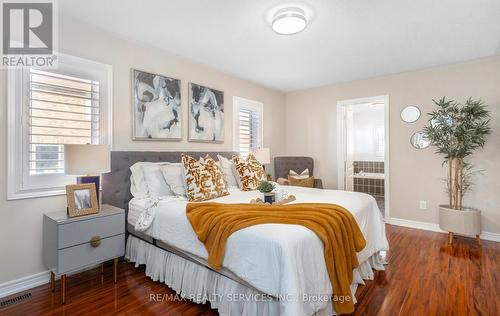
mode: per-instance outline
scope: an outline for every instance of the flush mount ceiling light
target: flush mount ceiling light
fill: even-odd
[[[284,35],[289,35],[298,33],[305,29],[307,25],[307,21],[305,13],[301,8],[295,7],[287,7],[277,11],[273,17],[272,24],[272,28],[276,33]]]

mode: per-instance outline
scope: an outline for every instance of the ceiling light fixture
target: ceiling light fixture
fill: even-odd
[[[305,29],[307,25],[307,21],[306,16],[304,10],[297,7],[287,7],[277,11],[274,15],[272,22],[272,28],[276,33],[284,35],[289,35],[298,33]]]

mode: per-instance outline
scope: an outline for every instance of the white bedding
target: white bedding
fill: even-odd
[[[300,225],[274,224],[264,224],[246,228],[232,234],[227,242],[223,266],[228,269],[260,291],[287,299],[280,302],[280,315],[311,315],[332,303],[325,301],[303,300],[303,295],[332,295],[332,289],[324,259],[322,241],[310,230]],[[362,193],[285,186],[280,187],[297,197],[295,203],[308,202],[319,202],[340,204],[353,214],[365,237],[367,245],[358,255],[359,262],[363,263],[379,251],[388,250],[388,243],[386,238],[383,220],[374,198]],[[145,233],[168,244],[184,251],[206,259],[207,251],[194,232],[186,216],[185,209],[187,202],[184,198],[167,198],[158,201],[158,207],[152,209],[152,221]],[[257,191],[244,192],[239,190],[231,190],[230,195],[212,200],[216,202],[229,203],[246,203],[262,194]],[[144,198],[134,198],[129,205],[128,222],[134,226],[137,220],[143,213],[146,206],[151,205],[151,200]]]

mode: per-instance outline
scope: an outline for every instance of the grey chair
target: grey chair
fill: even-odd
[[[287,156],[280,157],[274,157],[274,166],[276,179],[281,178],[288,179],[289,170],[293,170],[300,173],[308,167],[310,176],[313,176],[314,162],[311,157]],[[315,179],[314,187],[322,189],[323,187],[321,179]]]

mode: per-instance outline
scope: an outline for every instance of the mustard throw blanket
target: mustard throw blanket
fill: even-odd
[[[333,299],[335,309],[338,314],[350,313],[355,311],[350,289],[353,277],[353,269],[359,266],[356,254],[365,247],[366,242],[355,220],[350,212],[339,205],[319,203],[305,203],[281,205],[233,204],[209,203],[189,203],[186,210],[188,219],[199,239],[206,247],[208,254],[208,264],[215,269],[221,269],[227,240],[232,233],[244,228],[260,224],[272,223],[293,224],[301,225],[310,229],[321,239],[324,245],[324,256],[334,294],[350,300]]]

